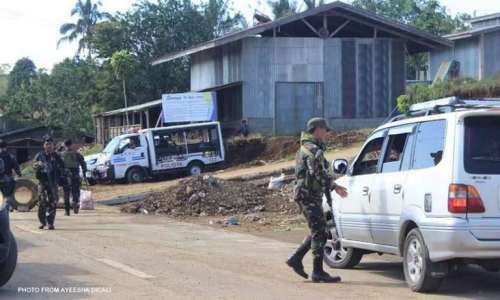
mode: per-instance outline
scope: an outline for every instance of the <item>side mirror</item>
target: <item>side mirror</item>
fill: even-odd
[[[333,161],[332,166],[333,173],[336,175],[344,175],[347,173],[348,165],[348,161],[344,159],[335,159],[337,160]]]

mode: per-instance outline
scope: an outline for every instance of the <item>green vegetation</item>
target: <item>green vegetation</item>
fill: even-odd
[[[406,112],[412,104],[418,103],[440,98],[454,96],[467,99],[489,98],[500,97],[500,74],[491,78],[482,80],[466,79],[461,79],[439,82],[431,86],[421,85],[412,85],[407,88],[406,94],[400,96],[397,100],[398,109],[402,112]]]
[[[84,156],[86,156],[96,154],[101,152],[103,148],[102,145],[93,144],[93,145],[83,147],[80,149],[80,153]]]
[[[8,76],[3,74],[0,74],[0,96],[5,95],[7,92],[8,80]]]

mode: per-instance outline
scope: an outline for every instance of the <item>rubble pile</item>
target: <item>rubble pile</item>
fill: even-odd
[[[153,193],[147,196],[145,200],[128,204],[122,207],[122,211],[130,213],[157,214],[162,214],[179,217],[186,216],[225,216],[241,214],[248,214],[271,211],[276,211],[282,213],[294,213],[295,203],[289,203],[290,196],[289,189],[284,189],[280,191],[270,191],[263,187],[257,186],[247,182],[227,181],[208,176],[198,176],[182,180],[179,185],[160,192]]]

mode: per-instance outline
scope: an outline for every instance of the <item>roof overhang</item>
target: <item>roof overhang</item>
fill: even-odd
[[[155,65],[163,63],[228,44],[245,38],[259,36],[276,36],[276,32],[281,29],[296,22],[303,27],[305,25],[313,31],[315,30],[313,22],[323,23],[326,18],[333,17],[338,19],[339,23],[332,33],[338,33],[337,29],[341,29],[349,23],[352,23],[348,27],[355,23],[361,29],[372,28],[371,32],[373,31],[393,37],[402,39],[408,41],[408,52],[413,53],[428,51],[435,48],[446,47],[452,47],[453,43],[447,39],[430,34],[419,30],[414,27],[390,20],[363,9],[357,8],[351,5],[339,1],[326,4],[310,10],[270,22],[257,25],[251,28],[227,34],[221,37],[198,45],[186,50],[170,53],[158,58],[151,63]],[[335,35],[326,36],[326,38],[339,37]]]
[[[500,25],[494,25],[492,26],[487,26],[460,32],[447,35],[443,36],[446,38],[453,41],[457,40],[466,39],[478,36],[482,34],[484,34],[492,32],[500,31]]]

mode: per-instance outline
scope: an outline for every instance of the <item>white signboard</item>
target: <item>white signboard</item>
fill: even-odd
[[[199,93],[195,92],[190,93],[168,94],[162,95],[163,122],[166,123],[194,122],[207,121],[217,121],[217,111],[216,92],[203,92]]]

